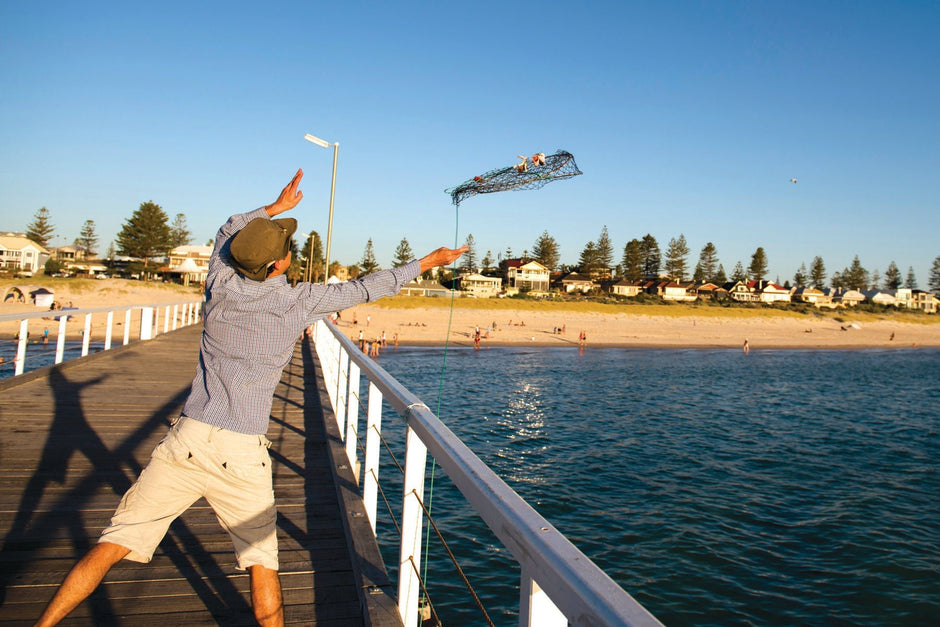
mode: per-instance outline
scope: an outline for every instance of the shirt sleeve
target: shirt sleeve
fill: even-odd
[[[373,301],[383,297],[395,295],[408,283],[420,275],[420,262],[415,260],[407,264],[390,269],[373,273],[364,277],[344,282],[325,285],[306,283],[298,285],[297,289],[302,290],[302,297],[305,303],[305,312],[309,324],[324,315],[345,309],[355,305]]]

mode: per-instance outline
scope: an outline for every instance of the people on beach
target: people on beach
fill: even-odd
[[[440,248],[417,261],[331,286],[303,282],[291,288],[284,275],[291,263],[291,239],[298,225],[293,218],[273,219],[298,205],[303,195],[299,188],[303,173],[300,169],[273,203],[247,213],[234,215],[219,229],[209,262],[202,342],[191,389],[180,415],[153,452],[149,464],[125,496],[97,544],[72,568],[35,625],[46,626],[58,623],[95,590],[110,568],[123,558],[147,563],[173,520],[203,495],[234,542],[237,569],[249,571],[249,586],[255,620],[262,625],[283,625],[283,605],[279,578],[275,504],[267,430],[274,391],[293,353],[296,340],[308,325],[331,312],[398,293],[404,285],[430,269],[452,263],[468,248]]]
[[[749,343],[747,338],[745,338],[743,345],[743,352],[747,354],[747,352],[748,354],[750,349],[749,347]]]
[[[586,332],[582,329],[579,334],[579,346],[583,347],[586,346]]]

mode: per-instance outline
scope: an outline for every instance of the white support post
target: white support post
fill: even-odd
[[[344,439],[346,443],[346,435],[343,422],[346,415],[346,409],[347,405],[349,369],[350,360],[347,351],[340,349],[339,362],[337,370],[337,384],[335,408],[335,415],[337,422],[337,426]]]
[[[82,338],[82,345],[81,356],[88,356],[91,334],[91,328],[92,314],[85,314]]]
[[[374,534],[376,533],[378,484],[379,480],[379,462],[381,446],[380,440],[383,396],[380,390],[370,381],[369,386],[367,416],[365,466],[363,484],[363,498],[366,511]]]
[[[427,461],[427,448],[410,426],[407,431],[402,514],[402,532],[399,563],[399,578],[398,595],[399,611],[405,627],[417,627],[420,623],[418,603],[420,596],[420,584],[415,568],[421,565],[421,541],[423,522],[423,510],[420,503],[423,502],[425,476]]]
[[[519,623],[520,627],[567,627],[568,623],[567,619],[541,588],[532,576],[528,569],[523,564],[520,585]]]
[[[125,313],[124,327],[123,340],[123,345],[127,345],[129,343],[130,331],[131,309],[127,309]]]
[[[28,319],[23,319],[20,323],[15,361],[15,367],[14,376],[19,375],[24,372],[26,353],[26,348],[28,341]]]
[[[142,307],[141,310],[139,339],[142,341],[146,340],[150,340],[154,338],[153,329],[153,319],[154,309],[151,307]]]
[[[360,392],[360,367],[350,359],[348,367],[349,377],[348,394],[346,398],[347,408],[346,431],[346,452],[350,465],[354,472],[358,485],[360,477],[360,465],[357,459],[359,396]]]
[[[63,363],[64,358],[64,346],[66,338],[66,329],[68,316],[62,315],[59,319],[55,359],[55,364]]]
[[[163,332],[164,334],[169,331],[170,317],[170,307],[168,304],[165,309],[164,316],[164,325]]]
[[[175,331],[177,327],[178,305],[174,304],[173,307],[172,321],[171,326],[171,330]]]
[[[153,307],[153,315],[154,319],[153,324],[153,333],[154,337],[160,334],[160,307]]]
[[[112,340],[112,335],[113,317],[114,311],[107,311],[106,328],[105,341],[104,346],[104,350],[108,350],[111,348]]]

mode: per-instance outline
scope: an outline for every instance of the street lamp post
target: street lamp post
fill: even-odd
[[[307,133],[304,138],[308,141],[324,148],[333,147],[333,161],[328,224],[325,256],[324,283],[328,283],[331,249],[331,238],[335,189],[336,172],[338,151],[338,142],[331,143]]]

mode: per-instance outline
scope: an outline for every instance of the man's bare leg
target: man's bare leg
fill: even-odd
[[[36,627],[54,626],[95,590],[111,567],[127,555],[131,550],[117,544],[102,542],[95,545],[70,571],[36,623]]]
[[[283,603],[278,571],[269,569],[259,565],[249,566],[251,596],[253,611],[257,622],[263,627],[280,627],[284,625]]]

